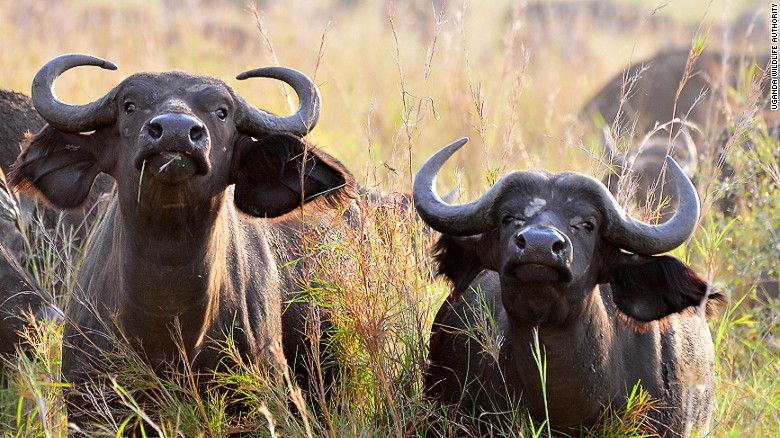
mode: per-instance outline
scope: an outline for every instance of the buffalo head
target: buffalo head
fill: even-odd
[[[601,182],[591,177],[574,173],[550,174],[543,171],[515,172],[504,177],[479,199],[463,205],[449,205],[441,200],[434,189],[435,176],[444,162],[467,141],[461,139],[444,148],[429,159],[419,172],[414,187],[415,206],[425,222],[464,249],[461,254],[473,254],[479,258],[478,265],[499,272],[507,310],[537,322],[537,316],[561,322],[572,316],[597,284],[608,282],[626,266],[662,262],[663,258],[643,257],[665,252],[677,247],[689,237],[697,223],[699,211],[698,197],[693,185],[673,159],[666,158],[670,179],[678,192],[678,209],[668,221],[659,225],[646,224],[629,216]],[[641,293],[637,290],[615,288],[616,302],[627,315],[643,321],[659,319],[686,306],[699,303],[701,291],[666,299]],[[463,273],[443,272],[456,278]],[[529,291],[530,295],[517,293],[519,289]],[[547,310],[537,308],[543,301]]]
[[[68,105],[57,99],[53,91],[53,82],[63,72],[76,66],[91,65],[107,69],[117,69],[112,63],[87,55],[71,54],[56,58],[42,67],[33,81],[32,95],[35,107],[48,123],[19,157],[12,179],[16,185],[39,192],[56,207],[70,209],[83,203],[96,176],[103,171],[118,180],[118,193],[123,214],[147,218],[159,218],[161,224],[181,223],[208,217],[217,199],[229,184],[236,184],[236,205],[253,216],[278,216],[308,198],[320,192],[320,187],[314,183],[303,196],[289,203],[287,194],[298,181],[277,180],[273,175],[256,175],[256,169],[275,165],[274,169],[280,169],[303,151],[290,150],[272,159],[278,162],[266,163],[270,155],[254,151],[259,140],[274,134],[304,135],[316,124],[320,109],[318,88],[304,75],[291,69],[280,67],[259,68],[242,73],[237,78],[266,77],[282,80],[293,87],[301,104],[296,114],[285,117],[277,116],[256,108],[221,80],[181,72],[139,73],[127,78],[101,98],[83,105]],[[251,180],[267,190],[263,206],[257,205],[246,186]]]

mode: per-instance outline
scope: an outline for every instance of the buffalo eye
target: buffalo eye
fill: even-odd
[[[228,111],[227,110],[223,108],[220,108],[215,111],[216,116],[221,120],[225,120],[226,119],[228,115]]]
[[[595,225],[593,221],[591,220],[587,220],[582,223],[583,230],[584,229],[589,232],[590,232],[594,231],[595,227]]]
[[[589,233],[595,231],[595,221],[591,219],[585,220],[575,220],[571,225],[572,230],[583,230]]]
[[[136,105],[132,102],[126,102],[123,107],[125,114],[128,115],[132,114],[136,109]]]
[[[520,218],[508,215],[507,215],[502,218],[502,223],[505,225],[515,224],[521,226],[525,224],[525,219]]]

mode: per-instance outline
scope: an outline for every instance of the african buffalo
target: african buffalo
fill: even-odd
[[[677,118],[697,126],[703,134],[702,143],[696,138],[700,154],[705,151],[709,140],[719,133],[725,124],[729,88],[739,89],[743,80],[749,79],[745,73],[754,62],[761,69],[766,68],[768,60],[767,56],[755,58],[734,55],[729,57],[719,52],[703,52],[689,71],[687,80],[678,97],[677,92],[689,66],[689,50],[671,50],[660,52],[651,58],[631,65],[625,73],[621,72],[611,79],[585,103],[579,114],[586,123],[600,121],[616,129],[614,137],[625,137],[650,132],[658,124],[664,124]]]
[[[102,172],[116,179],[117,192],[87,249],[75,289],[66,308],[66,323],[63,334],[63,375],[76,388],[69,392],[69,416],[84,424],[93,407],[78,392],[91,376],[107,370],[101,355],[114,349],[114,338],[124,339],[159,372],[170,370],[200,374],[216,369],[223,358],[219,347],[231,333],[238,352],[262,369],[275,370],[274,346],[282,346],[289,363],[304,363],[306,305],[297,301],[282,315],[285,302],[303,286],[302,268],[296,263],[305,222],[316,224],[328,206],[342,208],[355,193],[354,178],[337,160],[300,139],[317,123],[321,104],[317,88],[305,75],[284,67],[265,67],[244,72],[236,78],[268,77],[284,81],[295,90],[301,105],[296,113],[284,118],[256,108],[220,79],[178,72],[132,74],[100,99],[84,105],[68,105],[54,97],[53,82],[64,71],[84,64],[114,70],[115,64],[89,55],[71,54],[52,59],[36,74],[32,89],[33,104],[49,125],[27,142],[10,178],[15,188],[41,195],[54,206],[65,209],[82,205],[96,177]],[[301,215],[285,215],[316,199]]]
[[[24,269],[22,265],[27,256],[23,224],[29,217],[30,210],[24,211],[5,185],[5,178],[0,180],[0,355],[13,354],[17,346],[22,344],[19,334],[25,327],[29,314],[41,321],[49,320],[62,321],[62,313],[49,293],[41,288],[38,284]],[[8,170],[20,151],[20,145],[26,132],[39,130],[45,124],[35,111],[29,98],[23,94],[0,89],[0,167],[4,173]]]
[[[425,223],[443,234],[437,244],[435,257],[440,273],[452,282],[452,292],[435,317],[430,344],[430,365],[425,378],[425,393],[444,404],[457,406],[459,412],[494,421],[518,405],[528,409],[535,419],[544,420],[547,407],[552,428],[576,435],[580,426],[591,427],[607,406],[621,407],[637,381],[659,402],[650,415],[658,431],[682,432],[686,421],[705,428],[712,411],[715,375],[713,344],[704,314],[706,307],[714,307],[723,298],[685,264],[670,256],[652,256],[680,246],[693,233],[699,214],[698,194],[672,158],[667,159],[668,172],[680,195],[677,213],[662,225],[649,225],[629,217],[599,180],[576,173],[551,174],[545,171],[515,172],[505,176],[479,199],[463,205],[450,205],[440,199],[434,187],[435,177],[446,160],[468,140],[462,138],[434,154],[420,169],[413,187],[415,206]],[[532,346],[536,335],[546,360],[546,401],[543,395]],[[491,351],[489,335],[499,347]]]

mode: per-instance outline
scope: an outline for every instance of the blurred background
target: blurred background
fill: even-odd
[[[724,50],[733,53],[769,54],[769,6],[766,2],[738,0],[696,1],[513,1],[339,0],[287,1],[201,0],[117,2],[107,0],[45,1],[0,0],[0,87],[29,94],[32,77],[43,63],[62,53],[83,52],[111,60],[120,66],[116,72],[84,67],[68,73],[57,81],[57,94],[68,102],[84,102],[103,94],[126,76],[139,71],[184,70],[223,78],[258,106],[277,112],[287,112],[289,106],[275,81],[235,81],[235,74],[258,66],[278,64],[295,68],[315,78],[323,97],[323,115],[311,138],[346,163],[356,174],[382,182],[394,171],[406,176],[432,151],[457,138],[469,135],[473,143],[457,157],[461,166],[480,163],[492,172],[538,165],[556,170],[596,171],[588,155],[579,150],[583,132],[577,123],[580,107],[605,84],[631,64],[647,59],[662,50],[691,49],[694,39],[706,34],[706,51]]]

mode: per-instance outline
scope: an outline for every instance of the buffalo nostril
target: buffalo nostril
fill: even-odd
[[[147,131],[149,136],[154,139],[158,140],[162,137],[163,133],[163,128],[159,123],[153,122],[148,125]]]
[[[201,125],[195,125],[197,126],[193,126],[190,130],[189,135],[191,141],[196,142],[202,139],[205,135],[205,128]]]
[[[521,249],[525,249],[527,242],[523,234],[521,233],[520,233],[516,235],[516,243],[517,247]]]
[[[552,252],[557,255],[563,254],[565,252],[566,246],[564,241],[562,240],[558,240],[553,243],[552,248]]]

